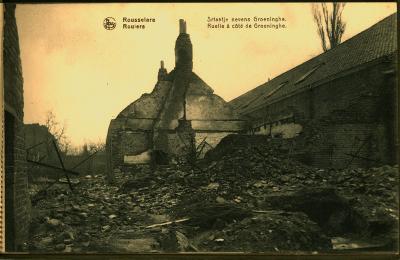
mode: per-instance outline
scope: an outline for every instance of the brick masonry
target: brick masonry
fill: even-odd
[[[30,200],[28,190],[28,181],[26,168],[25,147],[24,137],[23,112],[24,103],[23,98],[23,81],[20,56],[19,41],[16,21],[15,16],[15,4],[4,4],[4,38],[3,45],[4,87],[5,115],[5,152],[6,196],[5,200],[6,206],[6,251],[22,251],[27,240],[28,236],[30,216]]]
[[[394,61],[394,55],[381,58],[370,63],[358,67],[356,71],[349,73],[310,87],[281,100],[267,105],[257,110],[247,114],[257,119],[252,121],[250,133],[271,135],[271,130],[274,135],[284,136],[287,131],[291,131],[295,125],[300,126],[298,132],[307,131],[313,126],[320,124],[318,133],[324,141],[315,142],[308,161],[314,166],[340,168],[349,166],[358,167],[365,167],[396,162],[395,149],[396,136],[394,127],[396,120],[394,104],[396,104],[395,95],[395,74],[385,73],[392,70],[396,65]]]

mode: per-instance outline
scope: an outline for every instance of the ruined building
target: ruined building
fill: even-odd
[[[378,165],[395,163],[398,143],[397,132],[397,14],[393,14],[334,48],[303,63],[227,103],[213,93],[212,89],[193,72],[192,45],[183,20],[180,21],[180,32],[175,47],[176,61],[175,68],[168,74],[162,63],[158,75],[158,81],[152,93],[144,95],[124,109],[110,124],[107,139],[107,146],[109,173],[117,167],[136,162],[142,162],[150,158],[145,152],[151,150],[160,150],[170,154],[181,155],[186,153],[206,137],[208,142],[215,146],[221,138],[230,133],[264,134],[274,138],[283,138],[291,141],[289,149],[294,156],[306,163],[320,168],[367,167]]]
[[[273,137],[292,138],[300,140],[308,137],[308,142],[300,143],[306,147],[302,156],[304,161],[314,166],[340,168],[349,166],[360,167],[396,163],[396,152],[398,143],[397,134],[397,41],[397,12],[332,49],[307,61],[229,102],[240,115],[244,116],[252,125],[248,133],[269,135]]]
[[[180,20],[179,34],[175,46],[175,68],[168,73],[162,61],[158,74],[158,80],[151,94],[145,94],[122,110],[115,119],[111,120],[108,131],[106,143],[106,148],[108,156],[108,172],[112,172],[116,168],[133,163],[145,162],[149,157],[145,155],[150,151],[160,151],[173,156],[183,156],[194,151],[199,144],[204,140],[209,144],[203,151],[218,143],[220,139],[228,134],[237,132],[243,129],[245,123],[219,95],[213,94],[213,89],[204,82],[198,75],[193,72],[193,49],[189,34],[186,31],[186,24],[185,20]]]
[[[24,108],[23,93],[23,82],[17,26],[15,16],[15,4],[4,4],[3,49],[4,87],[4,104],[5,156],[5,237],[6,251],[16,251],[22,250],[23,244],[27,241],[30,217],[30,200],[28,190],[28,180],[27,176],[23,124]]]

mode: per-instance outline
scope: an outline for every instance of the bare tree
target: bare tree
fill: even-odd
[[[105,143],[99,140],[100,141],[94,142],[85,142],[82,147],[80,155],[83,156],[84,160],[88,160],[86,162],[86,173],[92,175],[95,171],[99,170],[99,160],[94,155],[98,152],[104,152],[105,150]]]
[[[45,120],[45,125],[48,129],[48,130],[53,136],[58,146],[62,153],[67,154],[69,149],[71,145],[71,143],[69,139],[66,134],[66,127],[65,123],[61,125],[57,120],[55,115],[53,111],[52,112],[51,110],[47,112]]]
[[[104,151],[105,149],[105,143],[100,140],[96,141],[98,142],[94,141],[85,142],[82,148],[83,151],[85,151],[85,150],[90,153],[101,151]]]
[[[320,38],[322,47],[325,52],[330,49],[335,47],[341,43],[341,39],[346,27],[346,23],[342,19],[342,13],[346,3],[342,3],[332,2],[332,9],[329,11],[326,3],[312,4],[312,12],[314,20],[317,25],[317,31]],[[329,46],[328,46],[327,42],[329,40]]]

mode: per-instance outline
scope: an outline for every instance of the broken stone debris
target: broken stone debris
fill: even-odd
[[[365,244],[374,245],[375,249],[395,250],[398,234],[398,192],[398,166],[384,166],[379,168],[334,170],[318,169],[306,166],[291,159],[283,148],[265,142],[244,140],[237,140],[224,141],[202,161],[196,162],[196,167],[188,163],[180,163],[152,168],[145,165],[120,170],[113,185],[108,185],[103,175],[96,175],[91,178],[81,177],[72,193],[65,184],[59,183],[52,185],[52,195],[38,202],[34,209],[30,250],[48,252],[153,252],[208,251],[265,252],[291,251],[324,252],[339,248],[343,249],[353,241],[361,241]],[[38,186],[32,186],[32,193],[38,192]]]

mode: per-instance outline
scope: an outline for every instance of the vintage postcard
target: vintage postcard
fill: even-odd
[[[399,241],[398,130],[397,3],[393,2],[371,3],[327,3],[112,3],[2,4],[2,123],[2,211],[1,240],[3,252],[67,254],[223,253],[280,255],[397,254]]]

